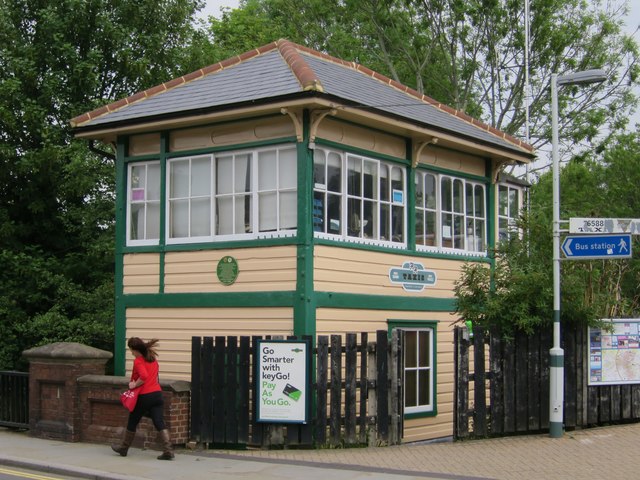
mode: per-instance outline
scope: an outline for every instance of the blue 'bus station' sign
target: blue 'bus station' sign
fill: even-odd
[[[579,260],[590,259],[605,259],[628,258],[632,257],[631,244],[631,234],[615,234],[612,235],[566,236],[561,248],[567,259]]]

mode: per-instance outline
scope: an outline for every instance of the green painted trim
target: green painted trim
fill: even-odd
[[[392,329],[399,328],[407,328],[412,329],[427,328],[433,330],[433,343],[432,347],[433,359],[432,377],[433,399],[433,407],[430,411],[410,413],[404,415],[404,419],[434,417],[438,415],[437,376],[438,356],[437,345],[438,325],[440,322],[436,320],[414,320],[388,319],[388,334],[391,335]]]
[[[388,155],[377,152],[356,147],[324,139],[317,137],[315,143],[320,146],[323,146],[350,153],[369,157],[374,159],[391,161],[395,163],[406,165],[410,165],[410,162],[403,158]]]
[[[410,256],[424,258],[428,258],[454,260],[458,260],[462,262],[468,262],[489,263],[490,259],[486,257],[482,257],[469,255],[460,255],[423,251],[405,249],[401,249],[374,245],[363,244],[345,241],[315,238],[313,242],[317,245],[324,245],[361,250],[365,250],[388,253],[394,254],[405,257]]]
[[[486,192],[487,220],[486,224],[487,232],[487,250],[489,258],[490,270],[490,290],[495,291],[495,275],[496,265],[494,252],[496,245],[496,231],[497,227],[496,206],[496,184],[492,181],[487,185]],[[490,179],[492,176],[492,161],[489,159],[485,159],[485,168],[486,174]]]
[[[123,158],[123,162],[126,164],[130,163],[134,163],[150,161],[156,161],[159,159],[160,153],[155,153],[153,154],[147,154],[136,156],[128,156]]]
[[[241,292],[206,293],[139,294],[132,294],[124,295],[122,301],[127,308],[174,308],[205,307],[233,307],[241,308],[264,307],[293,307],[295,292],[291,291],[275,291],[271,292],[257,292],[253,293]]]
[[[114,275],[115,299],[114,342],[114,375],[124,375],[125,371],[126,313],[123,302],[124,292],[124,265],[123,248],[126,241],[126,178],[127,164],[122,160],[128,148],[127,139],[119,137],[117,141],[116,154],[116,186],[115,225],[115,271]]]
[[[167,153],[169,149],[169,132],[162,132],[160,140],[160,200],[159,239],[160,254],[159,263],[159,292],[164,294],[165,286],[165,251],[164,247],[166,242],[167,197],[167,190],[166,182],[167,174]]]
[[[298,205],[297,220],[297,231],[299,243],[297,249],[296,293],[294,303],[294,336],[310,335],[315,339],[316,329],[316,313],[314,289],[314,253],[312,215],[313,191],[313,153],[309,148],[310,114],[306,109],[303,114],[303,142],[297,143],[297,181],[298,185],[297,196]]]
[[[561,438],[563,435],[563,426],[562,422],[549,422],[549,429],[550,437],[555,438]]]
[[[378,295],[356,294],[328,292],[316,292],[316,304],[317,308],[342,308],[361,309],[384,310],[411,311],[454,312],[456,309],[456,299],[450,299]]]
[[[405,203],[407,223],[406,228],[407,235],[406,236],[408,250],[412,251],[416,250],[416,244],[415,225],[416,221],[415,208],[415,178],[416,168],[409,167],[406,171],[407,186],[406,190],[407,194],[407,198]],[[406,144],[407,159],[411,166],[411,157],[413,149],[413,145],[411,139],[407,139]]]
[[[552,367],[560,368],[564,368],[564,355],[557,355],[551,354],[550,357],[549,366]]]

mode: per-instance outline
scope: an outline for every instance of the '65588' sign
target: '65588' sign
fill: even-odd
[[[308,411],[310,350],[309,342],[301,340],[259,340],[257,346],[258,352],[256,365],[257,399],[257,413],[256,417],[258,422],[284,423],[306,423]]]

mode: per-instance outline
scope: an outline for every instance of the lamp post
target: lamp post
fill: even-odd
[[[558,124],[558,100],[557,95],[558,87],[565,85],[600,83],[607,79],[604,70],[597,69],[578,72],[560,76],[552,73],[551,80],[552,147],[553,199],[553,304],[553,345],[550,351],[550,410],[549,414],[550,428],[550,436],[554,438],[562,437],[563,431],[564,377],[564,352],[560,345],[560,190]]]

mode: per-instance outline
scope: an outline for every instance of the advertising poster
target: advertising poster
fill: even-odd
[[[309,384],[310,348],[308,341],[268,340],[260,340],[257,346],[258,352],[256,365],[257,397],[257,421],[275,423],[307,423]]]
[[[611,385],[640,383],[640,319],[611,319],[611,329],[589,328],[589,385]]]

